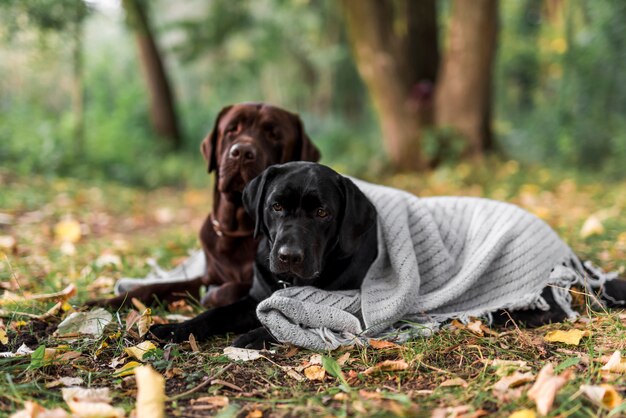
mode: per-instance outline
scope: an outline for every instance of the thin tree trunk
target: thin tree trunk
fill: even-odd
[[[82,19],[77,19],[72,28],[72,72],[73,72],[71,93],[72,97],[72,107],[74,123],[73,130],[74,148],[73,152],[75,158],[81,158],[84,153],[84,133],[85,129],[84,110],[84,93],[83,70],[83,28]]]
[[[177,120],[172,92],[161,55],[157,47],[146,9],[142,0],[123,0],[123,5],[131,26],[134,31],[138,48],[140,61],[144,77],[147,83],[150,96],[150,113],[152,125],[156,134],[169,140],[174,149],[179,149],[182,143]]]
[[[466,156],[481,157],[486,150],[490,150],[494,146],[491,127],[492,107],[492,77],[498,27],[498,0],[453,0],[448,40],[448,45],[442,65],[436,97],[436,109],[437,125],[441,127],[451,127],[467,140]]]
[[[394,168],[401,170],[422,170],[428,168],[428,161],[421,148],[421,134],[424,127],[432,125],[433,121],[432,91],[435,84],[439,60],[435,0],[395,0],[391,1],[369,0],[343,0],[342,5],[347,24],[348,34],[359,72],[366,84],[379,118],[386,149]]]

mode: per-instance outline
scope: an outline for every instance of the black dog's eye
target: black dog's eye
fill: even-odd
[[[317,217],[324,218],[328,216],[329,214],[325,209],[319,208],[316,213]]]
[[[267,137],[271,140],[277,140],[279,139],[279,135],[277,131],[272,128],[271,128],[266,131],[266,133]]]
[[[272,205],[272,209],[275,211],[279,212],[283,210],[282,204],[281,206],[279,203],[275,203]]]

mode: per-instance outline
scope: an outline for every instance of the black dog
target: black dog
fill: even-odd
[[[192,333],[198,341],[229,332],[241,333],[251,331],[235,340],[235,347],[262,348],[266,342],[275,341],[257,319],[255,309],[259,302],[285,286],[313,286],[329,290],[358,289],[377,253],[376,211],[371,203],[351,181],[327,167],[312,163],[288,163],[270,167],[246,186],[243,195],[244,206],[255,222],[255,235],[262,233],[264,237],[259,246],[255,264],[254,282],[250,294],[230,305],[209,310],[190,320],[180,324],[156,325],[151,328],[151,333],[161,340],[186,341]]]
[[[329,290],[358,289],[377,254],[376,210],[353,182],[319,163],[293,162],[270,167],[246,186],[243,195],[244,206],[255,222],[255,234],[263,234],[264,238],[259,247],[255,264],[255,275],[252,289],[249,295],[231,305],[209,310],[195,318],[180,324],[153,326],[150,331],[160,340],[186,341],[191,333],[200,341],[211,336],[231,332],[239,333],[248,332],[235,340],[234,345],[240,347],[259,348],[274,339],[256,318],[255,309],[259,302],[285,286],[314,286]],[[551,308],[547,311],[533,309],[493,313],[494,322],[502,324],[511,319],[532,327],[564,320],[567,316],[555,301],[549,288],[545,288],[542,295]],[[626,279],[607,281],[603,294],[598,296],[609,306],[623,306],[626,295]]]

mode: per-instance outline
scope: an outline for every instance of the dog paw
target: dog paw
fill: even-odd
[[[232,345],[239,348],[255,349],[259,350],[264,349],[268,349],[271,343],[277,343],[276,339],[268,332],[265,328],[261,327],[248,332],[240,336],[235,339]]]
[[[156,338],[158,340],[164,342],[171,342],[180,343],[189,340],[190,331],[185,327],[178,324],[158,324],[152,326],[149,331],[149,334]]]

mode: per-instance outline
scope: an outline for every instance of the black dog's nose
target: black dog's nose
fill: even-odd
[[[236,143],[230,148],[229,153],[229,157],[233,159],[248,161],[254,161],[256,158],[256,150],[254,146],[250,144],[246,143]]]
[[[292,265],[297,265],[302,263],[303,259],[303,252],[302,250],[286,246],[281,246],[278,251],[278,257],[281,262]]]

